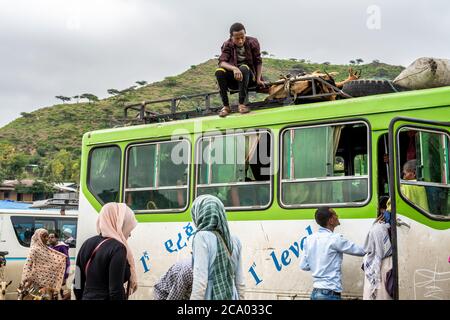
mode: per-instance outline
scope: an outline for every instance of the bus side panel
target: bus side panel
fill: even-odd
[[[275,220],[271,221],[229,221],[230,232],[238,237],[242,245],[242,270],[246,288],[245,299],[309,299],[312,289],[312,277],[310,272],[302,271],[299,266],[303,251],[303,239],[312,232],[317,232],[317,225],[314,220]],[[184,259],[191,259],[192,243],[193,236],[188,240],[187,229],[192,226],[192,222],[155,222],[151,223],[140,223],[133,232],[129,242],[134,254],[140,289],[132,298],[137,299],[153,299],[153,287],[156,282],[169,268],[175,262]],[[361,269],[362,257],[357,257],[345,255],[342,267],[343,298],[362,298],[364,275]],[[348,239],[362,246],[374,219],[343,219],[337,231],[342,234]]]
[[[10,252],[6,257],[5,276],[5,281],[13,281],[7,290],[6,297],[8,300],[17,299],[17,289],[20,283],[24,264],[28,253],[28,248],[22,246],[17,239],[11,219],[11,215],[2,214],[3,222],[1,236],[0,250]]]
[[[303,250],[303,239],[308,235],[317,230],[317,225],[313,219],[303,220],[230,221],[230,231],[240,239],[242,246],[242,268],[246,286],[246,299],[308,299],[312,289],[312,278],[311,273],[300,270],[299,265]],[[130,298],[135,299],[153,299],[153,287],[156,282],[169,268],[175,262],[184,259],[191,259],[193,233],[195,229],[192,222],[149,222],[138,224],[129,240],[134,256],[138,278],[139,290]],[[362,298],[364,274],[361,269],[362,258],[345,255],[342,269],[343,275],[344,298]],[[86,239],[96,234],[95,227],[98,215],[81,193],[80,200],[80,212],[78,228],[77,251]],[[368,231],[373,223],[373,219],[341,219],[341,224],[336,231],[348,239],[362,246],[364,242]]]
[[[313,285],[311,272],[307,272],[300,269],[299,265],[303,252],[303,242],[306,236],[317,231],[318,226],[315,220],[290,220],[230,222],[231,232],[239,237],[242,244],[243,270],[246,282],[246,299],[309,299]],[[364,274],[361,268],[363,258],[348,255],[344,255],[342,269],[343,298],[362,298],[364,278]],[[341,225],[334,231],[341,234],[347,239],[363,247],[367,233],[373,223],[373,219],[340,219]]]
[[[436,230],[400,214],[399,212],[398,217],[409,226],[403,224],[397,227],[399,279],[399,299],[416,299],[420,300],[429,299],[450,300],[450,250],[450,234],[449,230]]]

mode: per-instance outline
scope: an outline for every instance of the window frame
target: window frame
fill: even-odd
[[[440,183],[426,182],[422,181],[410,182],[401,178],[402,167],[400,163],[400,134],[402,130],[406,129],[425,132],[432,133],[442,134],[447,137],[450,146],[450,134],[446,131],[442,129],[434,127],[433,128],[416,125],[412,123],[399,126],[396,130],[395,142],[396,146],[396,169],[398,174],[398,178],[396,184],[397,192],[402,200],[407,204],[429,219],[437,221],[450,221],[450,214],[446,217],[441,215],[434,214],[426,211],[404,196],[401,190],[401,184],[413,185],[418,186],[426,186],[446,188],[450,188],[450,184],[446,185]],[[450,172],[446,173],[450,175]]]
[[[92,190],[90,182],[91,182],[91,173],[92,157],[92,153],[96,150],[102,148],[108,148],[115,147],[119,149],[120,154],[119,171],[120,169],[119,178],[119,182],[118,186],[119,188],[118,193],[119,197],[118,202],[119,202],[123,199],[120,199],[121,195],[121,189],[120,191],[121,185],[122,161],[123,153],[122,155],[122,150],[120,146],[116,144],[108,144],[110,145],[106,145],[96,146],[94,147],[89,150],[88,159],[87,169],[86,180],[86,185],[91,195],[93,195],[96,200],[103,206],[105,204],[102,199],[99,198],[96,193]]]
[[[139,191],[167,190],[186,189],[186,205],[182,208],[176,209],[136,210],[132,210],[136,214],[152,214],[165,213],[163,214],[172,213],[180,213],[184,212],[189,208],[190,204],[190,195],[191,187],[190,189],[191,179],[191,167],[192,147],[191,140],[186,137],[181,137],[180,139],[172,140],[162,140],[148,141],[128,144],[125,149],[124,174],[122,184],[122,197],[123,203],[126,203],[126,192]],[[152,145],[166,143],[174,143],[180,141],[188,143],[188,161],[187,166],[188,170],[186,187],[184,186],[173,186],[155,187],[133,188],[127,188],[128,174],[128,165],[130,149],[134,147],[145,145]],[[158,169],[157,167],[154,172],[157,173]]]
[[[42,227],[50,233],[52,233],[52,231],[54,231],[56,232],[58,225],[56,217],[34,217],[33,223],[35,230],[40,229],[35,227],[37,222],[42,222],[47,223],[52,222],[54,226],[54,229],[51,229]]]
[[[330,121],[326,122],[310,123],[302,125],[292,125],[284,127],[280,130],[279,139],[279,147],[278,192],[278,201],[281,208],[288,209],[311,208],[316,208],[320,206],[328,206],[338,208],[348,208],[363,207],[370,203],[372,196],[372,130],[369,120],[362,118],[356,118],[358,119],[340,120]],[[299,129],[347,125],[349,124],[363,124],[367,130],[367,148],[368,166],[367,175],[363,176],[347,176],[325,177],[294,179],[288,182],[283,180],[284,144],[283,135],[286,131],[294,129]],[[282,200],[283,183],[302,182],[316,182],[327,181],[350,180],[357,180],[360,179],[367,179],[368,190],[367,198],[362,202],[323,203],[301,204],[285,204]]]
[[[20,246],[24,247],[25,248],[29,248],[31,244],[31,240],[33,233],[34,235],[35,227],[35,221],[34,217],[30,216],[16,215],[11,215],[9,220],[10,220],[15,236],[16,239]],[[28,245],[19,238],[19,234],[17,232],[16,225],[13,219],[15,219],[16,218],[29,218],[31,221],[32,225],[31,230],[32,230],[32,234],[30,238],[30,242]]]
[[[242,130],[254,130],[254,132],[243,132],[226,134],[226,131],[222,131],[220,134],[216,131],[211,133],[205,132],[201,133],[200,137],[197,138],[195,142],[195,159],[194,174],[195,178],[194,193],[194,198],[196,198],[198,194],[198,187],[224,187],[229,186],[254,185],[269,184],[269,192],[270,198],[266,205],[262,206],[247,206],[225,207],[226,211],[255,211],[266,210],[272,206],[274,198],[273,194],[274,192],[274,162],[275,158],[274,151],[274,135],[271,129],[265,128],[242,128]],[[200,162],[199,162],[201,150],[200,149],[202,140],[214,137],[220,137],[242,135],[250,135],[256,133],[265,132],[269,134],[270,142],[270,178],[267,182],[263,181],[247,182],[221,183],[215,183],[207,185],[200,185],[198,184],[200,169]]]
[[[76,218],[72,218],[68,217],[66,218],[56,217],[56,221],[57,227],[60,233],[59,236],[60,241],[63,236],[63,228],[59,229],[59,227],[63,227],[64,223],[62,222],[71,221],[69,222],[74,222],[75,226],[76,233],[71,235],[73,236],[71,237],[75,237],[75,244],[66,244],[70,247],[68,248],[76,248],[77,237],[78,231],[78,219]]]
[[[11,214],[10,218],[11,226],[12,226],[16,239],[21,246],[25,248],[29,248],[31,244],[31,236],[30,238],[30,242],[28,245],[24,245],[24,242],[22,242],[16,230],[14,219],[18,218],[21,219],[25,218],[30,220],[32,223],[32,236],[34,233],[36,229],[37,231],[36,224],[36,220],[45,221],[50,221],[54,222],[56,228],[54,231],[60,231],[60,239],[63,231],[58,229],[61,221],[69,221],[75,223],[77,234],[78,232],[78,218],[74,217],[48,216],[36,216]],[[70,246],[69,244],[69,248],[75,248],[75,246]],[[76,240],[76,233],[75,236],[75,242]],[[46,230],[50,232],[51,230]]]

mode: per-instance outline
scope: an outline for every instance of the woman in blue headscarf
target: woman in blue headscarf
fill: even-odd
[[[242,269],[241,248],[241,244],[238,238],[230,235],[228,224],[225,214],[225,209],[223,204],[217,197],[210,195],[201,195],[195,199],[192,208],[191,213],[193,221],[197,229],[193,242],[193,279],[191,300],[239,300],[244,298],[244,285]]]

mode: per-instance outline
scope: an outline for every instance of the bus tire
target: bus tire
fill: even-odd
[[[365,80],[355,80],[345,83],[342,90],[353,97],[360,97],[364,96],[380,94],[397,92],[401,91],[405,91],[406,89],[392,83],[392,81],[386,80],[369,80],[363,79]]]

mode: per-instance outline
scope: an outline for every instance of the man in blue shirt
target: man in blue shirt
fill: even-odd
[[[363,248],[346,239],[341,235],[333,232],[335,228],[340,224],[338,217],[335,211],[328,207],[323,207],[316,210],[315,217],[316,222],[320,225],[318,232],[307,237],[304,246],[304,250],[302,258],[300,262],[300,268],[305,271],[311,271],[313,278],[313,291],[311,295],[311,300],[340,300],[342,291],[341,276],[341,269],[343,257],[343,253],[358,256],[365,256]]]

